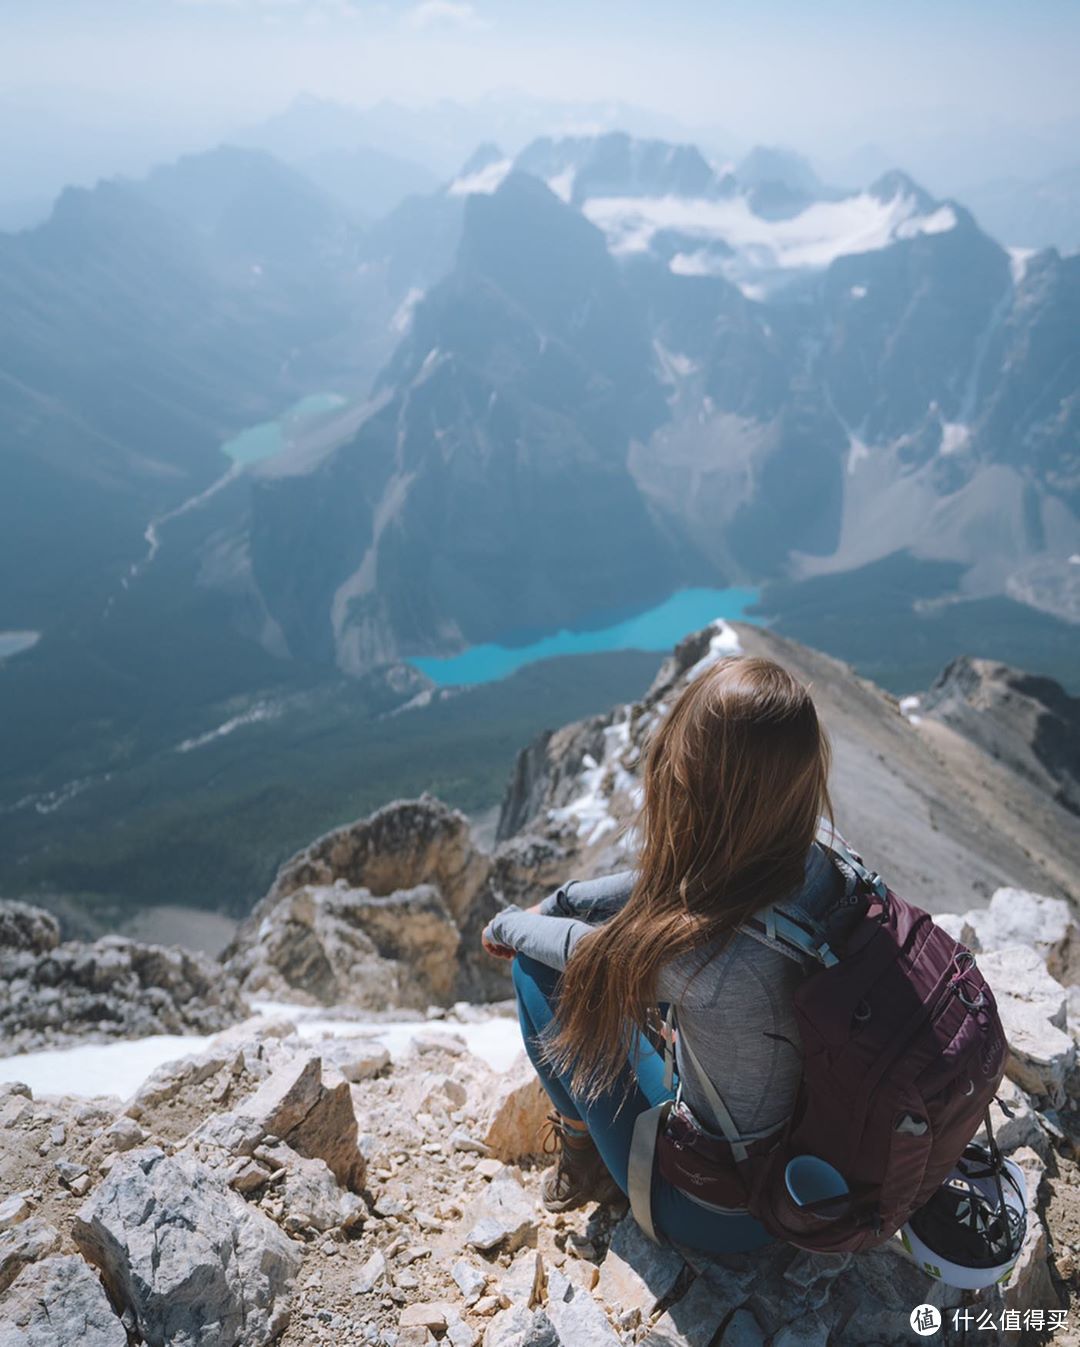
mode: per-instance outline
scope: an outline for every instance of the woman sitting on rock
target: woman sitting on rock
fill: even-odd
[[[511,906],[492,919],[482,939],[489,954],[514,960],[513,977],[526,1049],[557,1112],[551,1116],[560,1142],[558,1161],[543,1183],[544,1205],[555,1212],[626,1193],[635,1118],[667,1098],[662,1057],[654,1046],[658,1004],[672,1003],[677,1011],[676,1062],[684,1100],[705,1130],[724,1135],[708,1099],[718,1092],[744,1142],[766,1137],[784,1126],[792,1110],[802,1068],[791,998],[802,974],[798,963],[738,927],[776,901],[820,917],[843,895],[843,881],[814,837],[823,816],[832,819],[828,787],[830,750],[809,693],[787,670],[765,658],[732,657],[710,666],[687,686],[652,736],[645,761],[638,869],[596,880],[571,882],[527,912]],[[715,1253],[751,1250],[771,1238],[751,1215],[706,1205],[652,1173],[652,1214],[658,1232],[680,1243]],[[703,1088],[681,1044],[685,1038],[714,1089]]]

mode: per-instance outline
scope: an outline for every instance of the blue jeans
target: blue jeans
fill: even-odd
[[[557,1112],[568,1118],[584,1121],[609,1171],[622,1190],[627,1192],[627,1171],[634,1124],[639,1114],[671,1096],[664,1088],[662,1058],[645,1037],[640,1037],[639,1050],[627,1063],[621,1078],[611,1090],[589,1104],[574,1096],[565,1074],[559,1076],[541,1057],[537,1038],[555,1018],[554,1003],[559,981],[558,972],[520,953],[515,958],[512,972],[525,1048]],[[707,1211],[654,1172],[652,1188],[653,1219],[657,1232],[680,1244],[714,1254],[751,1251],[773,1241],[762,1225],[749,1215],[728,1215]]]

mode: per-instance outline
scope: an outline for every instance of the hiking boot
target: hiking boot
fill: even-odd
[[[550,1130],[543,1146],[546,1153],[556,1152],[556,1162],[543,1178],[541,1188],[542,1205],[550,1212],[560,1212],[580,1207],[591,1201],[609,1203],[624,1200],[624,1195],[610,1174],[591,1137],[586,1130],[568,1127],[557,1113],[548,1117]]]

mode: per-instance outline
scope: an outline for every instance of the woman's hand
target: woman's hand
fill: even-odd
[[[481,934],[482,947],[489,956],[504,960],[513,960],[515,953],[513,948],[499,944],[490,938],[488,927],[485,927]],[[539,902],[523,910],[531,914],[539,914],[541,906]]]
[[[490,939],[486,926],[481,934],[482,947],[489,956],[504,960],[510,960],[514,958],[515,952],[512,948],[498,944]]]

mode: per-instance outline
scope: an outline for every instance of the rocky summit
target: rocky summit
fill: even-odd
[[[1032,1341],[1021,1325],[1066,1307],[1080,1280],[1080,1114],[1078,930],[1065,901],[1009,889],[988,906],[943,919],[970,943],[997,989],[1010,1044],[1008,1076],[992,1113],[1000,1143],[1025,1171],[1029,1189],[1028,1233],[1020,1261],[1006,1284],[980,1294],[951,1291],[918,1271],[896,1241],[866,1256],[816,1256],[780,1244],[754,1254],[707,1259],[687,1248],[652,1246],[622,1205],[550,1216],[538,1204],[546,1101],[526,1060],[499,1074],[467,1049],[456,1013],[434,1018],[393,1061],[370,1025],[322,1041],[301,1037],[292,1022],[256,1016],[218,1035],[203,1052],[157,1069],[130,1098],[33,1098],[25,1085],[0,1086],[0,1324],[2,1347],[165,1345],[172,1347],[310,1347],[319,1343],[404,1347],[721,1347],[909,1343],[911,1310],[920,1303],[990,1315],[999,1328],[980,1341]]]

